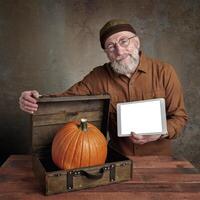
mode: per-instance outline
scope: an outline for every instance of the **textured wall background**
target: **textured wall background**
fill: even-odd
[[[200,45],[200,0],[147,0],[73,0],[0,0],[0,94],[1,98],[0,105],[0,126],[1,130],[0,137],[0,154],[19,153],[25,153],[30,151],[31,143],[31,136],[27,129],[29,118],[28,114],[21,112],[18,107],[18,99],[21,92],[25,90],[36,89],[41,93],[58,92],[64,90],[79,80],[91,70],[94,66],[103,64],[107,59],[100,47],[99,42],[99,29],[106,21],[112,18],[124,18],[130,21],[136,29],[141,39],[143,51],[150,56],[159,58],[174,65],[177,72],[183,85],[186,105],[190,118],[187,128],[182,135],[178,139],[174,141],[174,150],[175,154],[184,156],[188,159],[196,163],[200,161],[200,144],[199,140],[200,120],[199,110],[200,104],[200,69],[199,65]]]

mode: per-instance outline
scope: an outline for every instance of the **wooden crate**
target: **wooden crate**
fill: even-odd
[[[46,195],[71,191],[119,182],[131,179],[132,171],[132,161],[118,153],[114,150],[108,147],[108,153],[105,165],[81,168],[70,170],[61,170],[56,167],[52,161],[51,156],[51,146],[53,138],[57,130],[61,128],[65,123],[74,120],[79,120],[82,118],[87,118],[89,122],[93,124],[99,128],[105,136],[107,136],[108,114],[110,99],[108,95],[98,95],[96,96],[78,96],[46,98],[42,98],[38,100],[39,107],[38,111],[33,114],[31,118],[32,142],[32,153],[33,169],[34,173],[41,184]]]

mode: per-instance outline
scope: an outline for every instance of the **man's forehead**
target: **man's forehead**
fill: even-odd
[[[105,43],[111,42],[116,40],[124,36],[126,37],[130,37],[134,35],[132,32],[128,31],[120,31],[120,32],[112,34],[112,35],[107,38]]]

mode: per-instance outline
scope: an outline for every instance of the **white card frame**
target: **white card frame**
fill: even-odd
[[[157,98],[155,99],[151,99],[139,101],[120,103],[117,104],[117,133],[119,137],[126,137],[131,135],[131,132],[135,132],[136,134],[145,135],[153,135],[157,134],[166,135],[167,133],[166,111],[165,108],[165,99],[163,98]],[[134,125],[134,121],[136,122]]]

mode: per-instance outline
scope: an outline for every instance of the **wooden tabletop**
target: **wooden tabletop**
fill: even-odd
[[[194,168],[192,164],[185,160],[175,159],[171,157],[159,156],[137,157],[132,158],[134,162],[133,167],[133,178],[131,181],[93,188],[74,192],[71,192],[48,196],[44,195],[33,174],[31,163],[31,157],[28,155],[11,155],[8,159],[2,166],[0,169],[0,200],[41,200],[45,199],[52,200],[68,200],[66,199],[75,200],[95,200],[99,199],[104,200],[142,200],[146,199],[155,200],[180,200],[184,199],[195,200],[200,200],[200,174],[198,170]]]

